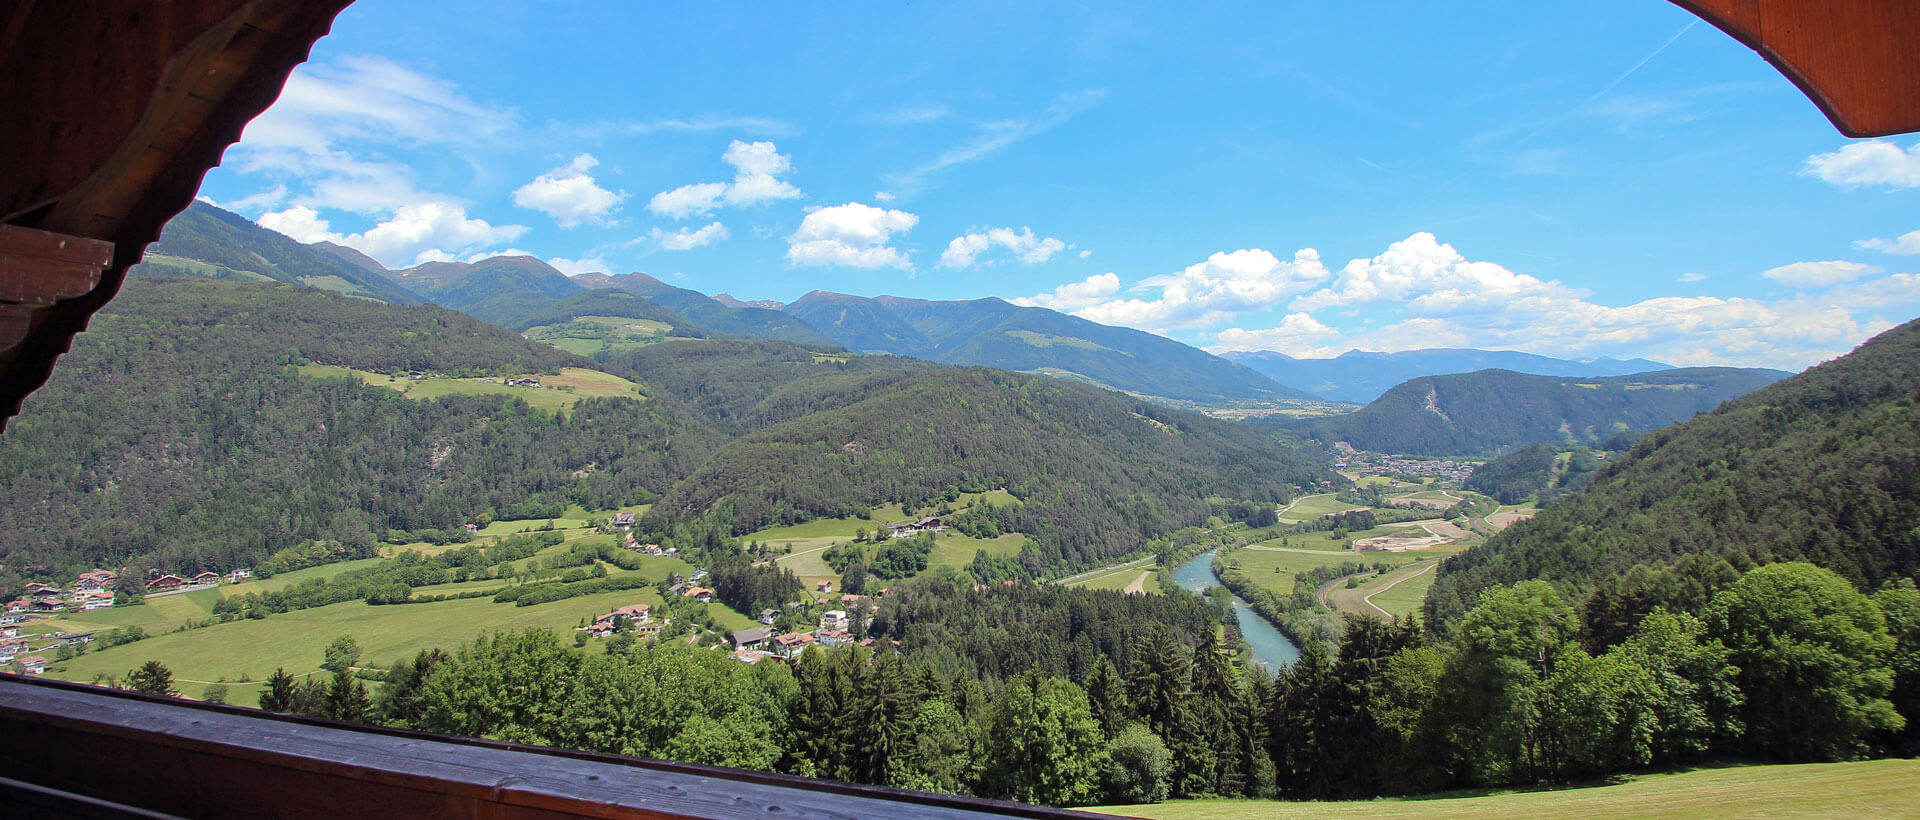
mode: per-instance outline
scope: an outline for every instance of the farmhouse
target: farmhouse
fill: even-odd
[[[66,610],[68,606],[67,602],[56,598],[50,599],[39,599],[32,602],[32,610],[36,612],[53,612]]]
[[[832,581],[824,580],[817,583],[817,591],[821,593],[826,593],[830,591],[832,585]]]
[[[763,609],[759,614],[758,621],[765,625],[771,626],[778,620],[779,613],[776,609]]]
[[[253,574],[250,568],[241,568],[230,571],[227,577],[228,582],[236,584],[251,578]]]
[[[46,658],[39,656],[28,656],[17,660],[28,675],[39,675],[44,674],[47,663]]]
[[[110,588],[117,579],[116,573],[109,571],[97,570],[81,573],[75,584],[76,588],[84,590],[103,589]]]
[[[766,627],[759,627],[734,632],[729,635],[729,640],[737,650],[763,650],[768,641],[774,637],[774,630]]]
[[[0,642],[0,664],[10,663],[17,657],[30,651],[28,643],[22,639],[18,641]]]
[[[21,613],[26,612],[31,608],[31,604],[27,601],[25,599],[8,602],[6,609],[8,613]]]
[[[612,520],[612,526],[618,529],[624,530],[633,528],[635,525],[635,515],[632,513],[623,512],[619,513],[615,513]]]
[[[161,576],[147,583],[148,590],[161,591],[179,589],[188,583],[186,579],[179,576],[169,574]]]
[[[925,517],[915,522],[904,524],[888,524],[891,538],[902,538],[924,533],[938,533],[945,530],[941,519],[937,517]]]

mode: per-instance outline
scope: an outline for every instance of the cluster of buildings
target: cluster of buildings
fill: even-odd
[[[729,640],[737,660],[750,664],[770,659],[790,662],[810,646],[834,647],[858,643],[862,646],[872,646],[877,642],[872,638],[856,639],[851,630],[854,617],[846,610],[830,610],[821,615],[816,629],[808,631],[784,632],[772,625],[772,610],[762,612],[762,623],[768,625],[729,633]],[[858,599],[856,603],[866,601],[865,596],[847,595],[842,599]]]
[[[1432,476],[1451,481],[1464,481],[1478,464],[1470,461],[1447,459],[1420,459],[1399,455],[1388,455],[1357,450],[1346,442],[1336,442],[1335,449],[1337,454],[1334,465],[1335,469],[1353,472],[1363,475],[1394,476]]]
[[[914,522],[902,524],[888,524],[890,538],[900,538],[909,537],[923,533],[929,533],[938,534],[946,529],[941,519],[937,517],[926,517]]]
[[[36,582],[27,584],[21,597],[6,604],[7,623],[18,622],[19,616],[35,613],[51,613],[71,610],[86,611],[109,608],[113,605],[114,595],[112,588],[118,576],[112,571],[97,570],[81,574],[70,589],[62,589],[50,584]]]
[[[190,578],[170,574],[162,575],[149,581],[145,586],[149,593],[205,588],[219,585],[224,580],[228,583],[240,583],[253,577],[251,570],[243,568],[230,571],[224,576],[214,572],[202,572]]]

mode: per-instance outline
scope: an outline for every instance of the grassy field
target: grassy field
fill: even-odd
[[[530,328],[523,334],[528,337],[583,356],[591,357],[604,349],[611,353],[619,353],[669,338],[671,327],[665,323],[649,319],[599,316],[582,316],[569,321],[568,326],[546,325]],[[582,325],[591,326],[584,331],[572,329]]]
[[[223,677],[232,682],[244,674],[259,682],[279,667],[300,675],[318,668],[327,644],[339,635],[351,635],[363,651],[361,667],[384,666],[429,647],[453,649],[488,631],[540,627],[567,634],[584,618],[589,619],[618,606],[635,603],[661,604],[659,594],[650,588],[597,594],[528,607],[492,603],[490,597],[382,607],[352,602],[165,634],[122,646],[90,652],[71,661],[53,664],[49,676],[89,682],[97,673],[121,677],[148,659],[159,659],[171,668],[184,694],[198,696],[204,683]],[[722,623],[751,622],[717,605],[710,606]],[[236,703],[251,703],[251,688],[234,685]]]
[[[1291,507],[1281,514],[1281,519],[1295,522],[1314,520],[1329,514],[1357,509],[1363,509],[1364,507],[1339,501],[1332,493],[1301,497]]]
[[[1135,806],[1091,807],[1089,811],[1168,820],[1225,820],[1229,818],[1267,818],[1273,820],[1338,820],[1342,818],[1457,818],[1461,820],[1549,820],[1606,816],[1672,820],[1683,818],[1911,818],[1920,812],[1920,760],[1885,760],[1850,763],[1748,766],[1640,776],[1615,784],[1579,788],[1547,789],[1479,794],[1446,794],[1413,798],[1339,802],[1284,802],[1233,800],[1194,800]]]
[[[1386,574],[1370,577],[1353,589],[1337,587],[1329,592],[1329,602],[1340,611],[1379,617],[1382,610],[1395,617],[1404,617],[1419,610],[1436,576],[1435,561],[1413,562]],[[1373,595],[1370,606],[1366,601],[1369,595]]]
[[[1380,562],[1399,564],[1414,560],[1418,554],[1370,553],[1361,556],[1351,552],[1314,552],[1243,549],[1234,552],[1228,557],[1228,561],[1238,561],[1241,569],[1253,583],[1282,595],[1292,592],[1294,574],[1318,567],[1353,561],[1369,564]]]
[[[1153,581],[1151,575],[1155,569],[1152,562],[1108,571],[1073,582],[1067,586],[1120,591],[1124,590],[1144,573],[1149,575],[1144,586],[1149,593],[1157,592],[1159,588]]]
[[[580,368],[563,368],[558,375],[540,377],[542,387],[509,387],[497,380],[481,379],[430,378],[418,380],[328,365],[309,364],[297,368],[300,373],[312,377],[356,377],[365,384],[393,389],[412,399],[423,400],[449,395],[504,395],[522,399],[535,408],[563,412],[582,398],[604,396],[642,397],[638,385],[626,379],[602,372]]]

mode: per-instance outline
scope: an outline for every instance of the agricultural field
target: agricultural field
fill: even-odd
[[[1292,593],[1294,574],[1316,568],[1350,562],[1403,564],[1414,560],[1421,554],[1411,553],[1374,553],[1358,554],[1346,551],[1330,552],[1271,547],[1267,548],[1248,547],[1231,553],[1228,557],[1229,563],[1237,561],[1241,570],[1255,584],[1283,595]]]
[[[608,396],[645,398],[636,383],[614,375],[582,368],[562,368],[558,375],[540,375],[541,387],[509,387],[500,380],[487,378],[446,378],[434,377],[416,380],[404,377],[328,365],[310,364],[296,368],[301,374],[316,378],[341,377],[357,378],[365,384],[393,389],[412,399],[425,400],[448,395],[501,395],[519,398],[536,408],[563,413],[582,398]]]
[[[1245,818],[1268,820],[1339,820],[1343,818],[1495,820],[1566,820],[1601,816],[1669,820],[1729,817],[1780,818],[1911,818],[1920,802],[1920,760],[1882,760],[1847,763],[1745,766],[1627,777],[1621,782],[1593,786],[1429,795],[1420,797],[1338,802],[1291,802],[1235,800],[1195,800],[1146,805],[1089,807],[1085,811],[1167,820],[1221,820]]]
[[[1352,589],[1337,585],[1328,595],[1328,602],[1340,611],[1377,617],[1389,616],[1403,618],[1418,611],[1423,603],[1428,590],[1436,577],[1437,560],[1415,561],[1388,573],[1371,577]]]
[[[1159,586],[1152,577],[1157,568],[1152,562],[1109,570],[1074,581],[1066,586],[1122,591],[1137,587],[1140,591],[1152,593],[1158,592]]]
[[[604,350],[610,354],[628,351],[671,338],[671,327],[666,323],[649,319],[602,316],[581,316],[562,324],[537,326],[529,329],[523,334],[528,338],[546,343],[578,355],[591,357]]]
[[[299,675],[319,669],[327,644],[339,635],[351,635],[363,651],[360,667],[383,667],[428,647],[455,648],[488,631],[538,627],[565,634],[586,620],[619,606],[636,603],[662,604],[659,593],[651,588],[601,593],[527,607],[493,603],[489,597],[377,607],[357,601],[168,633],[117,647],[96,650],[50,667],[48,676],[87,683],[97,675],[120,677],[149,659],[159,659],[172,670],[183,694],[197,698],[205,684],[225,678],[233,689],[233,702],[250,705],[255,689],[231,683],[243,675],[260,682],[279,667]],[[708,605],[721,623],[751,621],[717,604]]]
[[[1279,518],[1283,521],[1296,523],[1315,520],[1330,514],[1364,508],[1360,505],[1349,504],[1338,500],[1333,493],[1303,496],[1295,500],[1289,507],[1283,508]]]

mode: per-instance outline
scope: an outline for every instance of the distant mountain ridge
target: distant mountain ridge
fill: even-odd
[[[954,365],[982,365],[1080,380],[1143,395],[1202,402],[1315,398],[1246,368],[1165,337],[1128,328],[1103,325],[1047,309],[1018,306],[997,298],[956,301],[937,301],[888,296],[868,298],[815,290],[783,308],[852,351],[912,356]]]
[[[280,233],[256,225],[244,217],[197,200],[164,227],[160,239],[148,248],[144,261],[130,271],[136,275],[178,276],[246,281],[282,281],[395,304],[420,304],[423,300],[382,273],[376,273],[338,255],[296,241]]]
[[[1413,378],[1499,369],[1533,375],[1575,377],[1593,377],[1625,375],[1672,368],[1669,364],[1643,359],[1618,359],[1603,357],[1590,360],[1568,360],[1519,352],[1470,349],[1434,348],[1386,353],[1352,350],[1330,359],[1297,358],[1273,351],[1238,351],[1222,353],[1222,357],[1241,364],[1281,382],[1329,400],[1365,403],[1375,400],[1392,387]]]
[[[687,320],[718,333],[812,344],[833,344],[832,340],[806,324],[777,310],[751,306],[736,307],[692,290],[669,285],[647,274],[635,272],[617,275],[589,273],[574,277],[574,282],[588,287],[621,289],[662,305]]]
[[[1777,370],[1729,368],[1686,368],[1598,378],[1539,376],[1500,370],[1415,378],[1395,387],[1353,414],[1280,423],[1324,442],[1345,441],[1362,450],[1435,456],[1478,456],[1535,443],[1594,444],[1626,430],[1654,430],[1679,422],[1791,375]]]

